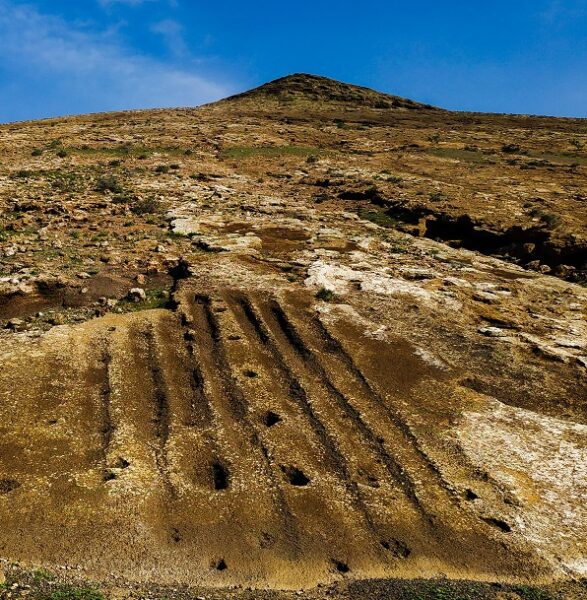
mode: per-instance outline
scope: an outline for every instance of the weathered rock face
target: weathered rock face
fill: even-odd
[[[567,279],[581,280],[582,232],[587,216],[577,194],[584,181],[582,152],[565,145],[583,132],[575,121],[451,114],[435,110],[348,104],[324,95],[333,86],[319,81],[320,103],[296,78],[290,101],[266,91],[195,110],[96,116],[0,127],[7,167],[0,174],[3,215],[0,302],[0,559],[25,565],[72,566],[90,578],[224,587],[293,588],[346,579],[433,577],[533,582],[585,577],[586,571],[587,289]],[[578,259],[547,260],[547,248],[564,247]],[[69,153],[65,162],[53,153],[63,145]],[[483,139],[484,148],[471,149],[472,140]],[[524,151],[504,151],[506,143]]]

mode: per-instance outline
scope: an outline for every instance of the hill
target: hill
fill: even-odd
[[[259,87],[225,99],[221,103],[240,102],[244,100],[260,101],[265,100],[274,101],[284,104],[292,104],[302,102],[309,102],[315,107],[321,104],[340,104],[353,107],[364,107],[380,109],[406,109],[410,110],[427,109],[434,109],[429,105],[422,104],[412,100],[375,91],[368,88],[340,82],[329,78],[301,73],[287,76],[267,83]]]
[[[0,565],[17,599],[39,584],[47,595],[62,583],[94,582],[116,596],[123,587],[134,597],[195,597],[293,598],[302,587],[309,597],[446,597],[513,598],[580,597],[587,550],[587,453],[586,133],[583,120],[453,113],[317,77],[297,74],[213,105],[191,108],[90,115],[0,126],[0,546]]]

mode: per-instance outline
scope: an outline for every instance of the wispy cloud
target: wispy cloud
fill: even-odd
[[[18,5],[10,0],[0,0],[0,70],[8,73],[10,85],[3,94],[3,101],[0,107],[0,120],[25,118],[20,109],[23,100],[18,96],[32,89],[42,90],[42,97],[26,99],[32,117],[67,112],[80,112],[163,106],[181,106],[196,105],[222,97],[230,93],[234,86],[219,82],[217,77],[198,73],[185,66],[202,64],[195,60],[184,60],[181,67],[138,53],[126,47],[120,40],[115,30],[95,30],[72,25],[62,19],[41,13],[31,6]],[[168,23],[166,35],[173,37],[173,28]]]
[[[118,4],[133,6],[137,6],[143,4],[147,2],[160,1],[158,0],[98,0],[99,4],[103,6],[106,6]]]
[[[182,25],[173,19],[166,19],[155,24],[150,28],[153,32],[162,36],[172,55],[178,58],[182,58],[188,55],[188,50],[184,35],[184,31]]]
[[[123,6],[136,7],[144,4],[158,2],[164,2],[171,7],[178,7],[178,0],[98,0],[98,4],[105,8],[110,8],[118,5]]]

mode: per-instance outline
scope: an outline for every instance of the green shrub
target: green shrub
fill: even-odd
[[[114,193],[118,194],[123,192],[123,188],[114,174],[107,174],[99,177],[96,181],[95,190],[103,193],[108,191]]]
[[[152,214],[156,213],[160,211],[160,204],[158,200],[152,196],[142,199],[136,199],[131,206],[131,211],[137,215]]]
[[[316,299],[328,302],[335,300],[336,296],[334,292],[333,291],[323,287],[318,290],[318,291],[315,295]]]
[[[73,171],[63,172],[65,171],[57,171],[50,175],[51,186],[55,189],[62,192],[73,192],[82,191],[84,187],[84,180],[79,174]]]
[[[440,192],[434,192],[430,194],[429,197],[431,201],[436,202],[441,201],[444,197],[444,195]]]
[[[315,147],[293,146],[236,146],[223,149],[221,152],[221,158],[226,159],[240,159],[259,156],[263,157],[274,158],[288,156],[307,156],[320,154],[320,149]]]
[[[32,149],[31,156],[36,157],[40,156],[43,154],[43,150],[39,148]]]
[[[361,219],[367,220],[380,226],[386,228],[395,228],[398,224],[397,220],[390,216],[386,213],[382,211],[372,210],[368,210],[360,209],[358,214]]]

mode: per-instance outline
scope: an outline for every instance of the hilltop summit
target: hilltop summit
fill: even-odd
[[[434,107],[416,102],[405,98],[376,91],[366,87],[345,83],[325,77],[310,74],[296,73],[269,82],[251,90],[227,98],[224,102],[246,99],[253,100],[276,100],[283,103],[299,101],[309,101],[321,103],[340,103],[371,108],[388,109],[430,109]]]

